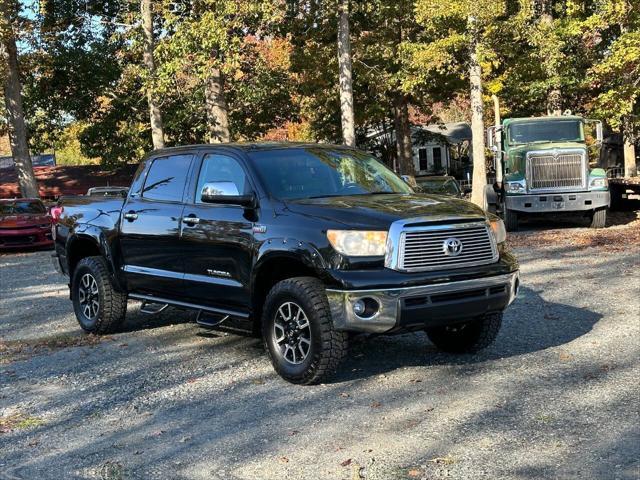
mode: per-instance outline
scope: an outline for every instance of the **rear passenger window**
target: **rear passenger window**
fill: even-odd
[[[161,157],[154,160],[149,170],[142,193],[142,197],[148,199],[155,200],[180,202],[182,199],[192,155],[176,155],[165,157]]]

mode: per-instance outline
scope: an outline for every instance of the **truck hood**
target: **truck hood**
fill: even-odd
[[[371,194],[363,195],[342,196],[295,200],[286,202],[287,208],[292,212],[306,216],[318,218],[330,223],[339,223],[350,228],[380,228],[387,229],[394,221],[407,218],[424,217],[426,221],[436,221],[456,219],[473,219],[486,218],[482,209],[467,201],[446,196],[417,194]]]
[[[534,151],[576,149],[586,150],[586,144],[577,142],[540,142],[538,143],[532,143],[510,146],[508,151],[510,167],[510,171],[505,178],[507,180],[515,180],[523,178],[525,174],[526,166],[525,160],[527,152]]]
[[[516,145],[509,147],[509,154],[515,156],[522,156],[523,159],[526,153],[530,151],[548,150],[577,149],[586,150],[586,144],[575,142],[541,142],[539,143],[531,143],[519,145]]]

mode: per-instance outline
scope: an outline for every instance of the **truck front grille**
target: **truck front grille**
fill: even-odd
[[[458,225],[444,225],[440,227],[431,226],[427,229],[413,228],[406,229],[400,233],[400,243],[398,263],[398,269],[406,271],[421,271],[463,267],[493,263],[498,260],[498,253],[494,238],[485,222],[477,222]],[[460,245],[460,251],[456,253],[447,248],[447,240],[456,239]]]
[[[530,154],[527,158],[527,183],[531,191],[556,190],[586,189],[586,168],[584,155],[580,152],[572,153],[565,153],[561,152],[556,154]]]

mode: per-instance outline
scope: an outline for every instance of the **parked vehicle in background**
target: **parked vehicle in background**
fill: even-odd
[[[623,202],[627,200],[640,200],[640,175],[630,176],[624,176],[624,167],[608,168],[607,173],[611,197],[611,208],[619,208],[623,207]]]
[[[462,198],[464,194],[457,180],[452,176],[416,176],[415,179],[417,192],[431,194],[448,195],[460,198]]]
[[[41,200],[25,198],[21,199],[0,199],[0,249],[10,249],[32,247],[45,247],[53,245],[51,225],[52,227],[52,220]]]
[[[488,128],[486,141],[496,154],[496,171],[501,174],[503,180],[495,185],[495,193],[489,189],[487,203],[503,215],[507,230],[512,231],[517,229],[519,215],[526,213],[572,212],[590,215],[592,228],[601,228],[605,226],[610,197],[606,171],[600,168],[590,168],[589,156],[585,133],[585,124],[594,123],[596,127],[596,145],[600,145],[602,141],[602,127],[600,121],[592,121],[576,116],[548,116],[536,118],[519,118],[505,119],[501,126]]]
[[[88,196],[119,196],[126,197],[129,189],[128,187],[110,186],[105,186],[101,187],[93,187],[89,189],[86,194]]]
[[[123,322],[128,298],[144,301],[143,311],[153,313],[169,305],[196,310],[199,324],[209,327],[228,326],[262,336],[276,372],[289,381],[304,384],[318,383],[336,369],[347,350],[350,333],[365,332],[391,334],[423,329],[437,346],[449,352],[475,352],[493,343],[501,324],[503,310],[514,300],[518,287],[518,263],[507,248],[503,221],[468,202],[450,197],[418,194],[371,155],[345,146],[277,144],[262,144],[193,146],[153,151],[141,164],[126,198],[80,196],[62,200],[60,216],[55,226],[55,267],[68,276],[75,314],[83,330],[98,334],[113,331]]]

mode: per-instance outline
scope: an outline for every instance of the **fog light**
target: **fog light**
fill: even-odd
[[[370,319],[377,315],[380,309],[380,304],[378,300],[374,298],[369,297],[365,297],[356,300],[352,304],[352,308],[355,315],[360,318],[365,319]]]
[[[356,315],[360,316],[364,313],[366,308],[365,304],[363,300],[359,299],[360,300],[356,300],[353,304],[353,311]]]

